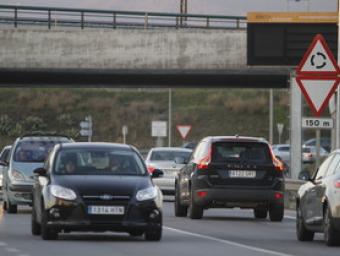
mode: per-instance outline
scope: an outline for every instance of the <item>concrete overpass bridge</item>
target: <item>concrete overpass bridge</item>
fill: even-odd
[[[0,6],[0,86],[7,86],[66,86],[95,86],[150,87],[154,86],[213,87],[235,87],[282,88],[287,87],[288,68],[257,68],[247,66],[247,40],[245,19],[241,17],[167,14],[161,13],[123,12],[95,10],[8,6]]]

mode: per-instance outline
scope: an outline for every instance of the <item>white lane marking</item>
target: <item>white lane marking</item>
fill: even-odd
[[[18,254],[18,256],[31,256],[28,254]]]
[[[16,248],[6,247],[5,249],[9,252],[13,252],[17,253],[21,251],[20,250]]]
[[[7,246],[8,244],[4,242],[0,241],[0,246]]]
[[[292,216],[284,216],[285,218],[290,219],[296,220],[296,217]]]
[[[280,256],[292,256],[291,254],[287,254],[271,250],[265,249],[258,247],[251,246],[244,244],[239,243],[214,237],[200,234],[196,233],[189,232],[184,230],[177,229],[165,226],[162,227],[164,228],[171,231],[176,232],[183,234],[201,238],[204,239],[213,241],[225,244],[242,248],[258,252],[263,253]]]

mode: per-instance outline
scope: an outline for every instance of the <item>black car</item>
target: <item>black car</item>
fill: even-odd
[[[237,207],[254,209],[254,214],[256,218],[266,218],[269,210],[269,216],[272,221],[281,221],[284,213],[284,182],[283,167],[273,154],[270,145],[265,140],[260,138],[233,136],[227,136],[223,137],[208,137],[199,142],[189,162],[180,171],[175,183],[175,215],[179,217],[186,216],[189,210],[189,217],[193,219],[198,219],[202,218],[204,209],[213,208],[230,208]]]
[[[50,240],[57,239],[58,233],[76,231],[108,231],[127,232],[132,236],[140,236],[144,234],[146,240],[160,240],[162,233],[162,195],[159,189],[153,183],[141,156],[135,148],[127,145],[104,143],[67,143],[55,146],[46,161],[44,167],[35,170],[35,182],[33,190],[32,231],[33,236],[41,234],[44,240]],[[152,175],[157,176],[162,175],[161,171],[157,171]]]

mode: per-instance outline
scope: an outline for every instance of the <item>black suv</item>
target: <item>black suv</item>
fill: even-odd
[[[192,155],[189,161],[180,171],[175,183],[175,215],[179,217],[186,216],[188,211],[190,219],[198,219],[202,218],[204,209],[213,208],[232,208],[237,207],[254,209],[254,214],[256,218],[266,218],[269,210],[270,221],[282,221],[284,213],[284,183],[283,166],[275,157],[268,142],[261,138],[233,136],[223,136],[219,137],[208,137],[201,140]],[[184,159],[175,159],[179,162]]]

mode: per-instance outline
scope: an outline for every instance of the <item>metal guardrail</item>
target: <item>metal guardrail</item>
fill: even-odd
[[[60,26],[86,28],[142,28],[146,29],[153,28],[194,28],[217,29],[239,29],[246,28],[246,18],[242,16],[201,15],[199,14],[182,14],[155,12],[116,11],[112,10],[82,9],[69,8],[22,6],[16,5],[0,5],[0,24],[13,25],[16,29],[18,26],[31,25],[36,25],[45,26],[49,29]]]

